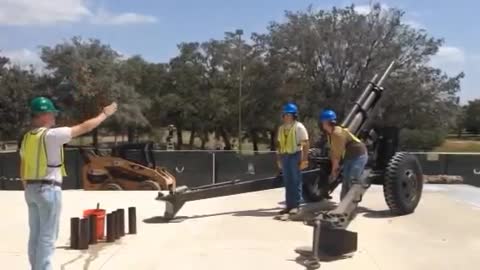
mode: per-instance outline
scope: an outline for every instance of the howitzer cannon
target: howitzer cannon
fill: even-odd
[[[335,209],[318,213],[311,219],[305,220],[305,224],[314,227],[312,247],[302,248],[297,248],[296,252],[305,257],[304,265],[312,269],[319,268],[319,253],[322,252],[333,256],[337,256],[352,252],[357,250],[357,233],[346,230],[349,224],[354,217],[358,205],[371,183],[383,184],[385,200],[392,213],[396,215],[403,215],[412,213],[419,203],[423,187],[423,175],[421,167],[417,159],[408,153],[396,152],[398,143],[398,129],[383,129],[379,134],[375,134],[375,130],[368,126],[368,121],[384,91],[382,84],[392,70],[394,63],[393,61],[379,80],[376,74],[354,105],[352,109],[344,120],[341,125],[360,137],[365,141],[372,137],[377,137],[369,151],[371,155],[369,164],[360,179],[356,179]],[[331,188],[340,184],[340,178],[331,184]]]
[[[384,188],[384,195],[388,206],[393,214],[400,215],[412,213],[420,201],[423,184],[423,174],[417,158],[406,153],[397,153],[398,139],[398,128],[374,128],[368,119],[375,111],[384,90],[381,86],[395,65],[393,61],[380,78],[375,75],[358,99],[351,110],[345,118],[341,125],[363,140],[372,142],[369,146],[369,161],[366,169],[362,177],[353,183],[344,197],[334,210],[317,213],[314,218],[305,221],[305,225],[314,226],[313,247],[297,249],[297,252],[306,257],[306,264],[310,267],[314,268],[318,267],[318,252],[322,251],[334,256],[352,252],[357,249],[357,234],[346,230],[355,213],[356,208],[362,197],[371,184],[382,184]],[[164,217],[171,220],[186,202],[203,199],[277,188],[284,185],[280,177],[272,177],[263,179],[226,182],[189,189],[188,187],[179,187],[166,194],[160,191],[156,200],[167,202]],[[325,145],[323,147],[311,149],[309,157],[311,166],[306,170],[302,172],[304,191],[304,197],[307,202],[317,202],[330,197],[330,195],[341,182],[341,173],[339,178],[329,183],[330,163]]]

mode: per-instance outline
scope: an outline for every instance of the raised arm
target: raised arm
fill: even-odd
[[[71,136],[72,138],[80,136],[87,133],[91,131],[97,127],[104,121],[109,117],[114,114],[117,110],[117,105],[114,101],[113,103],[103,108],[102,112],[98,115],[95,117],[85,121],[82,123],[75,126],[71,127]]]

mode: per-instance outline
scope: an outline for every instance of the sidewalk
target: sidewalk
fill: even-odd
[[[199,201],[186,204],[178,215],[190,217],[170,224],[161,223],[160,217],[163,213],[163,204],[154,200],[155,192],[101,192],[65,191],[61,231],[55,258],[56,269],[110,270],[129,269],[197,269],[219,270],[230,269],[305,269],[296,262],[295,246],[310,245],[312,229],[298,222],[282,222],[271,219],[278,209],[284,192],[280,189],[267,191]],[[388,217],[381,187],[374,187],[366,194],[362,203],[363,210],[348,228],[359,233],[359,251],[347,258],[332,258],[327,262],[323,262],[321,269],[343,269],[426,270],[477,269],[480,261],[480,208],[461,200],[457,187],[454,195],[447,186],[428,186],[416,214],[400,217]],[[69,244],[69,218],[80,215],[83,209],[95,207],[97,202],[109,211],[130,206],[137,206],[138,234],[126,236],[114,244],[98,244],[83,252],[65,249]],[[10,191],[0,191],[3,218],[1,223],[0,260],[4,269],[28,269],[26,252],[27,234],[27,212],[22,192]],[[461,186],[472,196],[477,193],[480,198],[480,189]]]

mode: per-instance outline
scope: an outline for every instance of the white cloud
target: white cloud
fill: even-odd
[[[32,65],[34,68],[39,69],[43,68],[45,66],[41,59],[40,58],[38,53],[28,49],[17,49],[19,50],[14,50],[0,51],[0,56],[3,56],[9,58],[11,64],[20,66],[26,68]]]
[[[354,10],[358,13],[364,15],[366,15],[370,13],[371,9],[372,8],[368,5],[358,5],[360,6],[355,6]]]
[[[372,10],[373,9],[373,5],[356,5],[354,8],[354,9],[358,14],[365,15],[369,14]],[[388,10],[388,5],[384,4],[380,4],[381,9],[384,10]]]
[[[18,25],[41,24],[48,24],[58,22],[72,22],[79,21],[82,17],[92,15],[83,0],[4,0],[0,0],[0,24],[7,25]]]
[[[149,23],[153,23],[157,22],[157,18],[152,16],[133,13],[111,14],[105,11],[101,10],[96,13],[96,16],[93,16],[90,21],[94,24],[102,24],[117,25],[130,24]]]
[[[367,15],[372,12],[373,6],[373,5],[358,5],[354,7],[354,10],[359,14],[363,15]],[[425,27],[423,24],[416,20],[410,19],[406,19],[403,23],[412,27],[416,29],[425,29]],[[382,10],[383,11],[387,11],[390,7],[386,4],[381,3],[380,6]]]
[[[455,75],[465,70],[466,60],[465,52],[460,48],[452,46],[443,46],[439,48],[439,52],[431,58],[431,65],[441,69],[450,75]]]
[[[152,23],[157,21],[156,17],[129,12],[118,14],[111,14],[101,10],[94,12],[95,9],[86,3],[92,3],[92,1],[84,0],[0,0],[0,25],[15,25],[19,26],[26,25],[49,25],[57,23],[87,21],[91,23],[107,24],[112,25],[119,25],[135,23]]]

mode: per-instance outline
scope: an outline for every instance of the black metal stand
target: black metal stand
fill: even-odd
[[[111,243],[115,241],[115,232],[114,215],[113,213],[109,213],[108,215],[107,213],[107,234],[106,241],[109,243]]]
[[[70,235],[70,248],[75,250],[79,248],[79,243],[80,225],[80,219],[78,218],[71,218]]]
[[[129,234],[136,234],[137,232],[136,214],[136,208],[134,207],[129,207],[128,210],[128,220]]]
[[[320,268],[319,255],[319,244],[320,240],[321,224],[320,220],[316,220],[314,221],[313,232],[312,255],[313,256],[305,261],[305,266],[309,269],[316,269]]]
[[[119,237],[121,237],[125,236],[125,213],[124,209],[117,209],[118,219]]]
[[[87,218],[84,218],[80,220],[80,227],[79,248],[77,249],[84,250],[88,249],[89,237],[89,222]]]
[[[117,211],[113,211],[114,221],[114,232],[115,240],[121,239],[120,238],[120,221],[118,209]]]
[[[89,218],[89,223],[90,235],[89,244],[96,244],[97,242],[97,216],[93,215],[92,214]]]

